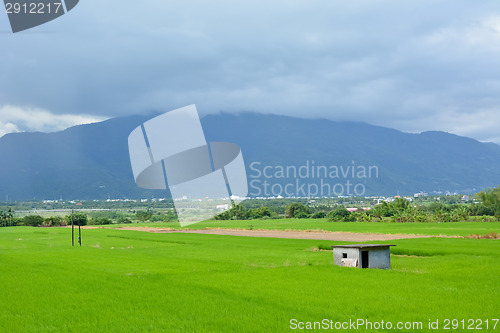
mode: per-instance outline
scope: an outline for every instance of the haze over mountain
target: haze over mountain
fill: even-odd
[[[472,139],[442,132],[426,132],[419,134],[404,133],[396,130],[362,123],[321,120],[308,120],[284,116],[251,113],[229,114],[222,113],[203,117],[202,121],[207,141],[225,141],[237,143],[241,147],[246,165],[250,196],[295,195],[301,196],[342,195],[382,195],[411,194],[422,191],[476,192],[483,188],[500,184],[500,146],[492,143],[482,143]],[[0,199],[7,200],[78,199],[136,198],[169,197],[168,191],[148,191],[137,187],[134,182],[128,154],[127,139],[132,130],[154,115],[113,118],[103,122],[77,126],[55,133],[11,133],[0,138]]]

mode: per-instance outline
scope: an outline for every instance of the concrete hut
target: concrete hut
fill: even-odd
[[[375,268],[382,269],[390,269],[390,246],[394,246],[396,245],[378,244],[355,244],[351,245],[338,245],[332,246],[333,250],[334,264],[339,266],[348,267]]]

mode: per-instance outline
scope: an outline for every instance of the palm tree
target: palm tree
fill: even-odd
[[[0,211],[0,221],[3,222],[3,227],[6,227],[6,220],[7,214],[2,211]]]
[[[7,212],[7,216],[9,219],[9,225],[12,226],[13,211],[10,207]]]

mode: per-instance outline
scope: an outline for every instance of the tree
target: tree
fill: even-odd
[[[7,223],[7,218],[9,221],[9,225],[12,226],[13,212],[11,208],[10,207],[7,211],[7,213],[5,215],[6,225]]]
[[[411,213],[412,207],[409,201],[403,198],[398,198],[393,201],[389,203],[383,201],[373,209],[373,216],[378,218],[381,217],[391,217],[397,215],[398,217],[402,215],[407,215],[403,213]]]
[[[65,218],[67,224],[70,225],[72,224],[72,218],[73,220],[73,224],[82,226],[87,225],[88,219],[87,215],[79,212],[75,212],[71,215],[67,215]]]
[[[247,215],[246,213],[248,219],[260,219],[266,217],[271,217],[273,213],[270,209],[271,208],[264,206],[259,207],[261,208],[252,208],[247,211]]]
[[[343,206],[339,206],[334,210],[330,212],[327,216],[329,221],[352,221],[355,219],[349,211]]]
[[[285,209],[285,218],[294,218],[292,217],[301,218],[308,217],[311,213],[310,208],[301,203],[293,203],[288,205],[287,205]]]
[[[176,212],[172,210],[170,210],[165,214],[166,218],[165,216],[166,223],[167,222],[177,221],[178,219]]]
[[[481,191],[476,194],[477,198],[481,201],[483,205],[494,210],[495,211],[499,211],[500,209],[500,185],[496,188],[492,188],[494,189],[489,188]]]
[[[220,214],[216,216],[215,217],[216,220],[246,220],[247,218],[247,214],[243,205],[239,204],[235,205],[231,208],[232,209],[227,210]]]
[[[272,212],[269,207],[265,206],[261,206],[258,210],[260,217],[270,217],[272,216]]]
[[[491,207],[486,207],[485,205],[481,204],[475,204],[468,207],[468,212],[470,216],[483,216],[488,215],[492,216],[495,215],[495,212],[493,208]]]
[[[136,212],[136,217],[139,221],[143,222],[147,221],[151,219],[152,215],[148,209],[147,211],[143,211],[141,210]]]
[[[379,218],[386,217],[390,217],[394,215],[394,212],[392,208],[386,201],[383,201],[373,209],[373,213],[372,213],[374,217]]]
[[[6,224],[7,218],[7,214],[5,213],[6,212],[0,211],[0,226],[6,227],[8,225]]]
[[[392,206],[394,211],[397,212],[404,212],[408,210],[411,206],[409,201],[403,198],[396,198],[390,205]]]

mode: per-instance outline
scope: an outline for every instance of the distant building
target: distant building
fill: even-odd
[[[359,210],[359,208],[345,208],[350,212],[355,212]],[[362,207],[364,208],[360,208],[364,211],[371,210],[371,208],[369,207]]]
[[[229,206],[228,204],[224,204],[220,205],[217,205],[216,208],[218,210],[226,210],[230,207]]]
[[[332,246],[333,250],[333,254],[334,264],[338,266],[349,267],[371,268],[384,269],[390,269],[390,246],[394,246],[396,245],[378,244],[355,244],[353,245],[340,245]]]

